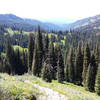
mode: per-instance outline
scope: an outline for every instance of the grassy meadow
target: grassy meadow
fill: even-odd
[[[39,98],[41,96],[45,96],[47,95],[38,89],[39,88],[34,87],[34,84],[37,84],[42,87],[50,88],[55,91],[59,92],[59,93],[64,95],[68,97],[68,100],[100,100],[100,97],[98,96],[94,93],[93,93],[86,91],[85,90],[83,87],[74,85],[75,84],[67,83],[66,82],[62,84],[57,82],[58,81],[53,80],[52,83],[48,83],[44,81],[40,78],[35,77],[27,74],[20,76],[16,76],[18,75],[13,76],[6,74],[2,74],[1,72],[0,77],[0,98],[1,98],[0,100],[14,100],[12,99],[17,100],[36,100],[34,99],[32,98],[36,97],[37,99],[37,100],[41,100],[37,98]],[[31,82],[32,84],[25,83],[26,80]]]

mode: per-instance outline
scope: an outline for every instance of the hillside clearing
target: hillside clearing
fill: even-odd
[[[44,92],[47,96],[46,99],[44,96],[45,100],[68,100],[67,96],[65,96],[61,94],[60,94],[57,92],[53,90],[48,88],[42,87],[36,84],[34,84],[34,87],[38,88],[39,89]],[[25,83],[32,84],[33,84],[33,83],[28,80],[25,80]]]
[[[8,93],[9,90],[13,95],[15,98],[16,96],[16,95],[21,97],[21,99],[17,99],[20,100],[25,100],[27,99],[22,99],[22,98],[26,98],[30,97],[31,98],[33,94],[38,98],[37,100],[65,100],[67,99],[63,99],[68,97],[68,99],[66,100],[100,100],[100,97],[98,96],[94,93],[93,93],[86,91],[85,90],[83,87],[77,86],[73,84],[69,83],[62,84],[57,82],[58,81],[54,81],[51,83],[44,82],[41,78],[39,78],[26,74],[22,76],[14,75],[16,76],[10,76],[7,74],[0,74],[0,90],[1,90],[6,93]],[[61,98],[59,99],[58,98],[59,96]],[[53,98],[57,98],[58,99],[55,99]],[[16,89],[17,91],[17,92],[15,91]],[[30,98],[29,100],[31,100]],[[24,95],[21,95],[22,94]],[[41,98],[43,99],[40,99]]]

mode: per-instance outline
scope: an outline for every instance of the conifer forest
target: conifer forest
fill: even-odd
[[[57,83],[66,84],[65,82],[71,83],[78,86],[83,87],[87,91],[93,92],[99,96],[100,94],[100,43],[100,36],[91,33],[73,30],[67,31],[45,31],[40,28],[39,24],[37,28],[34,32],[30,32],[28,35],[24,34],[24,30],[19,30],[20,34],[13,34],[15,35],[7,34],[2,34],[7,31],[5,30],[5,26],[1,26],[0,29],[0,73],[6,73],[13,76],[16,75],[23,75],[27,73],[32,76],[34,76],[40,78],[46,82],[51,84],[53,80],[57,80],[59,82]],[[14,99],[17,100],[21,100],[19,99]],[[31,99],[34,100],[36,99]]]

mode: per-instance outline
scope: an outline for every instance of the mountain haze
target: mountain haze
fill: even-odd
[[[100,29],[100,15],[94,16],[95,17],[84,18],[86,19],[79,20],[73,23],[68,24],[58,25],[48,22],[44,22],[33,19],[23,18],[21,18],[15,15],[11,14],[0,14],[0,25],[6,25],[10,27],[16,26],[17,28],[21,28],[28,31],[33,30],[35,30],[37,27],[37,25],[40,25],[41,28],[45,30],[53,30],[57,31],[62,30],[68,30],[72,29],[77,30],[87,31],[99,33]],[[65,23],[67,23],[66,21]]]
[[[44,23],[40,21],[32,19],[27,19],[26,17],[26,19],[18,17],[18,16],[11,14],[0,14],[0,25],[6,25],[10,27],[16,26],[17,28],[21,28],[27,30],[27,31],[31,30],[35,30],[38,24],[39,25],[40,25],[41,28],[45,30],[57,30],[62,29],[57,25],[49,23]]]

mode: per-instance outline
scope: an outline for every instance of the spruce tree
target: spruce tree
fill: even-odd
[[[15,72],[16,74],[20,74],[20,73],[22,69],[19,69],[22,67],[20,57],[20,52],[18,47],[15,51],[16,57],[15,56],[16,63],[15,61],[16,65]]]
[[[75,64],[75,78],[76,84],[79,84],[80,85],[82,81],[82,77],[83,65],[83,56],[81,50],[81,44],[79,42],[78,47],[77,54]]]
[[[6,55],[10,65],[11,74],[14,75],[15,73],[15,59],[13,47],[12,47],[8,38],[7,37],[6,44]]]
[[[44,42],[45,46],[44,48],[45,50],[45,54],[48,53],[49,43],[48,32],[45,37],[45,44]]]
[[[38,59],[37,48],[35,48],[34,51],[33,61],[32,66],[32,71],[33,75],[38,76],[39,76],[40,73],[39,72],[40,72],[38,62]],[[39,70],[39,71],[38,71],[38,70]]]
[[[83,61],[84,59],[83,64],[83,70],[82,74],[83,84],[85,87],[86,77],[86,76],[88,68],[90,61],[90,50],[88,44],[89,43],[87,43],[84,50],[84,56]]]
[[[15,69],[15,74],[21,75],[25,73],[25,66],[23,64],[23,59],[20,58],[23,56],[20,50],[19,49],[18,47],[15,51],[14,49],[14,57]]]
[[[47,64],[44,62],[42,70],[42,79],[46,81],[47,82],[51,82],[52,80],[51,72],[50,67],[52,67],[48,64]]]
[[[73,48],[71,46],[70,49],[68,59],[68,78],[69,82],[74,82],[74,68],[73,55]]]
[[[42,64],[43,56],[43,47],[42,38],[42,34],[40,28],[40,26],[38,26],[38,31],[36,37],[35,43],[35,47],[34,54],[32,68],[33,68],[32,71],[33,69],[33,74],[40,77],[41,75]]]
[[[59,46],[58,58],[57,67],[57,78],[58,82],[61,82],[61,84],[64,80],[64,64],[63,57]]]
[[[48,51],[49,43],[48,33],[47,32],[45,39],[45,45],[46,51]]]
[[[55,66],[54,69],[54,74],[56,81],[57,79],[57,66],[58,58],[59,48],[59,44],[57,43],[54,49],[54,55],[55,53],[54,58],[55,59],[54,62],[55,62],[54,65]]]
[[[94,54],[95,53],[93,53],[90,60],[91,66],[93,66],[93,73],[92,78],[92,82],[93,88],[95,85],[95,81],[97,72],[98,64],[97,65],[96,60]],[[91,90],[94,91],[94,88]]]
[[[94,81],[93,77],[94,73],[93,70],[94,72],[93,67],[95,67],[90,65],[92,64],[89,64],[88,71],[87,72],[85,85],[85,89],[92,92],[93,90],[94,92],[94,82],[93,79]]]
[[[28,72],[28,59],[27,61],[28,55],[27,50],[24,50],[23,48],[22,57],[22,63],[24,67],[24,71],[25,73]]]
[[[68,76],[68,67],[69,69],[68,64],[66,64],[65,67],[65,80],[68,82],[69,81]]]
[[[99,64],[97,73],[96,77],[95,88],[96,93],[100,96],[100,64]]]
[[[43,39],[43,61],[45,61],[47,57],[49,45],[49,43],[48,32],[45,37],[45,35],[42,36],[44,36]]]
[[[56,69],[55,68],[55,62],[56,64],[55,58],[54,45],[52,39],[51,37],[51,39],[49,49],[49,53],[48,58],[49,56],[49,63],[52,67],[52,79],[56,79],[55,74],[56,70],[55,72]]]
[[[94,54],[92,54],[90,62],[87,73],[86,80],[85,88],[89,91],[93,92],[95,89],[94,90],[95,85],[95,81],[97,72],[97,66]]]
[[[99,62],[99,46],[97,42],[96,47],[96,51],[95,55],[97,66]]]
[[[31,33],[29,36],[28,51],[28,72],[31,73],[32,71],[32,66],[33,58],[34,46],[33,34]]]

